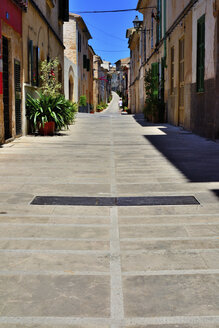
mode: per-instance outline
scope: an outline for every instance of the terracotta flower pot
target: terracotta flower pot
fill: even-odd
[[[44,128],[42,123],[41,126],[39,129],[39,134],[43,136],[49,136],[47,135],[51,136],[54,135],[55,129],[55,122],[51,121],[52,122],[47,122],[44,124]]]

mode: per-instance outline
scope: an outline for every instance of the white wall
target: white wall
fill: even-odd
[[[74,85],[73,95],[74,102],[78,102],[78,76],[77,65],[72,63],[67,57],[64,57],[64,92],[66,99],[69,99],[69,71],[72,66],[73,71]]]

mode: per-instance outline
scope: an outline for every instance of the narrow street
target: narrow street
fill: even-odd
[[[110,107],[101,113],[90,114],[78,113],[75,125],[53,137],[25,136],[2,146],[0,152],[0,328],[65,328],[70,327],[85,328],[141,328],[145,327],[186,328],[219,328],[219,205],[217,196],[219,189],[219,144],[167,124],[160,125],[146,124],[141,116],[121,115],[118,106],[119,97],[114,93]],[[77,197],[77,206],[61,205],[70,198],[53,198],[53,205],[33,205],[32,201],[38,196]],[[96,205],[88,203],[96,196]],[[99,206],[98,199],[109,206]],[[191,196],[176,199],[167,197]],[[159,205],[159,201],[164,202],[168,205]],[[164,198],[146,198],[142,197],[160,197]],[[107,202],[112,200],[112,206]]]

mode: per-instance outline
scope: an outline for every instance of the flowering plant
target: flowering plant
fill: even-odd
[[[41,91],[43,95],[49,95],[53,97],[60,93],[62,86],[57,80],[55,72],[56,71],[59,64],[59,62],[57,58],[56,59],[47,61],[47,60],[42,61],[41,64],[41,74],[40,79],[41,77],[41,82],[42,86],[41,87]]]

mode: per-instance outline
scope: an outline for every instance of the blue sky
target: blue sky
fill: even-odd
[[[130,54],[126,37],[126,29],[133,26],[132,22],[137,14],[141,17],[141,15],[135,11],[129,12],[96,14],[80,14],[83,18],[93,38],[89,43],[94,49],[97,54],[101,56],[102,59],[110,61],[112,64],[121,58],[129,57]],[[86,11],[107,10],[127,9],[136,8],[138,0],[113,0],[109,1],[91,0],[70,0],[70,12]]]

